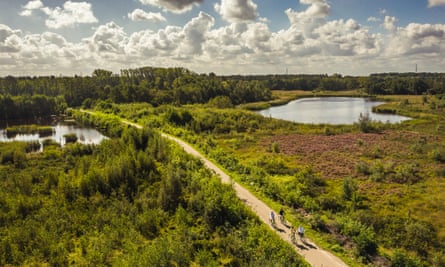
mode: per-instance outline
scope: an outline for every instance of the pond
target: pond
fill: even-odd
[[[372,112],[372,107],[377,106],[385,102],[371,101],[365,98],[343,97],[316,97],[314,98],[304,98],[292,101],[285,105],[273,107],[260,111],[259,113],[264,116],[291,121],[299,123],[316,124],[352,124],[358,121],[360,114],[369,114],[371,119],[375,121],[394,123],[398,123],[410,119],[410,118],[402,116],[390,114],[378,114]]]
[[[80,126],[74,123],[70,122],[57,122],[50,127],[53,129],[52,134],[42,136],[38,134],[19,134],[12,136],[8,136],[5,125],[0,125],[0,142],[22,141],[27,142],[38,141],[40,144],[40,150],[43,151],[43,141],[49,139],[59,143],[62,147],[66,144],[65,135],[76,135],[77,139],[77,142],[84,144],[99,144],[103,140],[108,138],[93,128]]]

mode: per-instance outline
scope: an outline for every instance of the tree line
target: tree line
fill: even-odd
[[[413,95],[432,94],[441,94],[445,93],[445,73],[377,73],[366,76],[343,76],[339,74],[327,75],[328,74],[307,75],[300,74],[296,75],[260,75],[242,76],[238,75],[230,76],[224,76],[223,78],[229,80],[260,81],[272,90],[303,90],[307,91],[320,90],[334,91],[362,89],[369,94],[386,94],[390,95],[397,94],[409,94]]]
[[[143,68],[122,70],[120,74],[114,74],[110,71],[99,69],[95,70],[91,76],[58,77],[54,76],[40,77],[18,77],[8,76],[0,79],[0,95],[11,98],[18,96],[27,96],[42,95],[55,98],[60,97],[66,102],[67,107],[78,107],[82,105],[88,106],[100,100],[109,100],[115,103],[146,102],[156,106],[164,104],[184,104],[205,103],[216,97],[225,96],[229,98],[234,105],[251,102],[271,100],[271,91],[261,82],[256,81],[224,80],[213,74],[198,74],[183,68],[161,68],[145,67]]]
[[[3,109],[3,119],[16,117],[54,114],[65,106],[70,107],[92,107],[99,101],[107,101],[115,103],[147,102],[154,106],[169,104],[181,105],[188,104],[207,103],[223,96],[227,106],[262,101],[272,100],[272,90],[301,90],[312,91],[321,90],[334,91],[359,89],[368,94],[445,94],[445,73],[392,73],[372,74],[366,77],[343,76],[339,74],[327,75],[280,75],[218,76],[213,73],[205,74],[198,74],[184,68],[166,68],[144,67],[134,69],[124,69],[118,74],[102,69],[97,69],[89,76],[59,77],[54,76],[36,77],[17,77],[9,76],[0,78],[0,97]],[[23,112],[19,111],[23,104],[32,105],[36,103],[34,112]],[[38,101],[51,102],[47,105]],[[17,112],[11,111],[13,107]]]

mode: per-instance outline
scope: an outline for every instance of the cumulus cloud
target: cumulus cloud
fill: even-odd
[[[21,44],[20,37],[22,33],[18,30],[13,30],[9,27],[5,25],[1,24],[0,25],[0,53],[5,52],[5,53],[10,52],[18,52],[20,49]]]
[[[380,22],[381,20],[381,19],[376,17],[370,16],[372,17],[368,17],[367,21],[370,22]]]
[[[306,10],[299,12],[293,10],[289,8],[285,12],[292,26],[302,29],[305,36],[312,36],[315,29],[320,26],[326,23],[327,16],[329,15],[331,7],[326,0],[301,0],[300,3],[305,4],[310,6]]]
[[[203,12],[200,12],[199,16],[193,19],[184,26],[183,33],[184,38],[181,43],[180,50],[180,54],[178,56],[182,57],[191,55],[202,54],[202,47],[206,40],[207,33],[211,28],[214,24],[214,18],[208,14]]]
[[[389,16],[379,17],[383,33],[375,33],[375,29],[362,25],[353,19],[329,19],[330,6],[326,0],[301,0],[301,4],[306,4],[305,9],[298,11],[290,9],[285,11],[290,23],[288,27],[278,30],[271,30],[267,22],[257,19],[255,6],[253,21],[245,20],[246,16],[222,17],[229,21],[228,25],[215,27],[215,18],[206,13],[202,12],[181,26],[166,26],[158,30],[144,30],[131,33],[113,21],[96,27],[94,34],[78,42],[72,43],[59,34],[47,32],[40,34],[29,34],[0,24],[0,73],[8,75],[15,69],[19,74],[28,70],[33,73],[40,71],[46,73],[89,73],[96,68],[106,68],[115,71],[124,68],[140,67],[145,65],[162,66],[183,66],[199,72],[236,73],[274,73],[283,71],[288,67],[291,72],[316,73],[343,72],[349,74],[355,74],[365,66],[371,71],[399,71],[401,64],[408,64],[414,60],[421,65],[435,66],[434,71],[442,69],[445,62],[443,54],[445,50],[445,25],[412,23],[402,27],[397,27],[397,18]],[[133,20],[163,21],[160,14],[135,10],[127,16]],[[45,9],[35,2],[33,11]],[[67,10],[64,5],[60,12]],[[219,2],[221,12],[223,2]]]
[[[386,29],[391,32],[394,32],[396,28],[395,23],[396,25],[397,19],[396,17],[389,16],[385,16],[384,22],[382,26]]]
[[[214,6],[215,10],[226,20],[230,22],[234,22],[253,21],[257,18],[257,5],[251,0],[222,0],[220,4],[216,3]]]
[[[94,51],[98,53],[105,53],[120,54],[124,53],[126,44],[128,39],[127,35],[124,31],[122,27],[118,26],[115,22],[111,22],[100,26],[93,35],[91,39],[87,40],[90,42],[90,48]]]
[[[204,0],[139,0],[142,4],[155,6],[174,13],[183,13],[188,11],[192,9],[194,5],[199,4]]]
[[[33,10],[35,10],[39,9],[43,7],[43,3],[39,0],[31,0],[33,1],[29,1],[26,5],[21,8],[23,8],[22,12],[19,13],[20,16],[31,16],[33,12]]]
[[[59,7],[54,8],[44,7],[40,9],[48,16],[48,18],[45,23],[48,28],[57,29],[68,27],[73,27],[79,24],[87,24],[99,22],[92,12],[92,4],[85,2],[76,2],[68,1],[64,3],[63,8]]]
[[[428,0],[428,7],[432,7],[445,5],[445,0]]]
[[[439,55],[440,51],[445,50],[445,44],[443,41],[445,37],[445,24],[425,24],[411,23],[404,27],[397,28],[388,44],[387,53],[395,55]]]
[[[133,12],[128,14],[128,17],[133,21],[144,21],[157,22],[161,22],[166,21],[165,17],[160,13],[146,12],[140,9],[135,9]]]
[[[42,6],[43,8],[43,3],[39,0],[34,0],[30,1],[22,8],[32,10],[41,8]]]

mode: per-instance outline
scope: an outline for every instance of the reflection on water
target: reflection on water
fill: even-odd
[[[52,126],[53,130],[53,135],[40,136],[39,134],[17,134],[16,136],[8,137],[5,128],[0,129],[0,142],[23,141],[27,142],[38,141],[41,145],[41,150],[43,150],[43,141],[49,139],[54,141],[58,143],[63,147],[66,143],[64,135],[71,134],[75,134],[78,140],[77,142],[84,144],[99,144],[103,140],[107,138],[95,129],[91,128],[83,127],[76,125],[70,124],[58,123],[54,126]]]
[[[288,104],[281,106],[273,107],[260,111],[259,113],[264,116],[287,120],[299,123],[320,124],[352,124],[358,121],[359,115],[369,113],[372,120],[377,121],[393,123],[397,123],[405,120],[409,120],[411,118],[390,114],[382,114],[372,113],[372,107],[382,104],[384,102],[369,101],[364,98],[334,97],[319,97],[315,98],[305,98],[289,102]]]

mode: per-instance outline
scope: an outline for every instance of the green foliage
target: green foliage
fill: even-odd
[[[173,108],[170,108],[166,114],[167,121],[176,125],[180,126],[184,126],[192,122],[193,118],[193,117],[188,111],[184,110],[179,111]]]
[[[47,96],[39,94],[30,95],[28,94],[14,96],[8,95],[4,95],[0,94],[0,104],[1,110],[0,114],[0,119],[7,121],[9,120],[26,119],[32,119],[46,117],[62,113],[66,107],[66,103],[57,96]]]
[[[221,108],[219,109],[229,108],[233,108],[233,105],[231,99],[227,96],[217,96],[209,100],[208,104],[210,107]]]
[[[18,134],[38,134],[41,136],[45,136],[52,135],[54,131],[54,129],[50,126],[27,125],[26,125],[17,125],[19,126],[15,126],[7,127],[6,130],[8,137],[12,137],[17,135]]]
[[[63,136],[65,140],[66,143],[73,143],[77,142],[78,139],[76,134],[74,133],[70,134],[66,134]]]
[[[377,251],[377,247],[378,247],[375,233],[373,229],[357,221],[351,219],[347,217],[342,217],[344,218],[339,218],[336,222],[340,233],[344,234],[353,240],[355,245],[355,252],[358,257],[362,257],[366,261],[370,260],[370,256],[376,255]]]
[[[343,180],[343,197],[347,200],[351,200],[354,196],[356,193],[358,189],[357,183],[354,181],[352,177],[348,177]]]
[[[400,251],[396,251],[392,257],[391,260],[391,267],[418,267],[422,266],[418,259],[414,259],[408,256],[402,252]]]
[[[280,153],[281,149],[280,150],[280,146],[278,142],[273,142],[271,145],[271,152],[276,153]]]
[[[360,113],[357,124],[360,131],[364,133],[369,133],[374,132],[377,130],[374,124],[375,124],[372,120],[368,112],[364,114]]]
[[[216,176],[203,167],[202,162],[191,157],[151,130],[114,129],[109,116],[97,118],[91,115],[79,116],[112,132],[121,132],[121,137],[109,139],[96,146],[69,143],[65,148],[54,146],[40,154],[26,155],[26,143],[0,143],[0,155],[5,162],[0,167],[0,265],[40,265],[63,266],[71,265],[118,266],[192,266],[198,264],[205,266],[307,266],[295,253],[293,249],[284,243],[265,226],[259,223],[238,198],[230,185],[223,185]],[[13,164],[20,159],[25,165],[18,169]]]
[[[437,147],[428,153],[428,154],[431,159],[441,163],[444,163],[445,161],[445,147]]]

